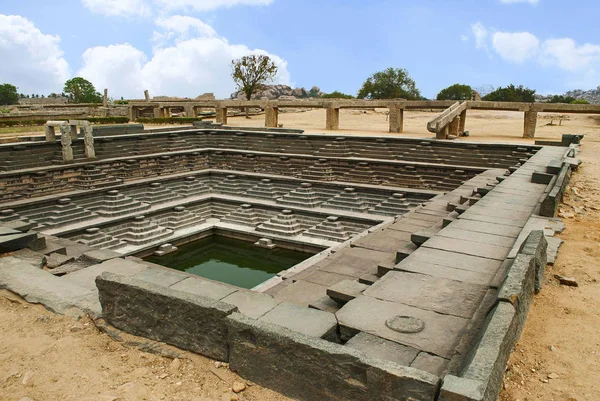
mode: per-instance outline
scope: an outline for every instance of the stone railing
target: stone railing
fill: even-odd
[[[454,138],[464,131],[466,119],[466,111],[468,107],[468,102],[456,102],[440,115],[428,123],[427,127],[428,131],[435,133],[437,139],[445,139]]]

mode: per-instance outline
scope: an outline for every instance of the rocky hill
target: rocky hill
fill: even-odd
[[[253,99],[260,99],[267,98],[270,100],[280,99],[281,100],[295,98],[306,98],[319,97],[323,95],[319,87],[313,86],[309,91],[304,88],[296,88],[292,89],[290,86],[284,85],[268,85],[265,89],[252,96]],[[244,92],[236,92],[231,95],[231,99],[246,100]]]
[[[568,97],[572,97],[576,99],[582,99],[587,101],[591,104],[600,104],[600,85],[595,89],[585,91],[580,89],[566,92],[563,96]],[[541,102],[546,102],[550,100],[553,95],[544,96],[542,95],[536,95],[536,101]]]

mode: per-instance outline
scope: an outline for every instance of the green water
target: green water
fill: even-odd
[[[161,257],[151,256],[144,259],[150,262],[210,279],[238,286],[244,288],[252,288],[274,276],[281,271],[289,268],[309,258],[313,254],[277,248],[270,250],[257,247],[249,242],[214,235],[204,239],[180,246],[178,251]]]

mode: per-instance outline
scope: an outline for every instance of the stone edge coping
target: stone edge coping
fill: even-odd
[[[391,400],[402,399],[408,395],[413,396],[415,400],[434,400],[439,389],[440,379],[432,374],[386,361],[374,359],[359,351],[318,338],[314,338],[271,323],[255,320],[239,313],[237,307],[223,302],[159,286],[139,280],[111,273],[102,273],[96,280],[105,320],[122,330],[135,335],[151,334],[152,339],[160,341],[212,357],[225,357],[220,359],[230,362],[230,368],[249,379],[283,393],[309,400],[302,394],[323,393],[325,400],[329,390],[321,384],[330,380],[334,383],[341,381],[349,388],[358,387],[358,391],[366,396],[359,400],[370,400],[372,395],[386,394]],[[146,293],[157,297],[156,302],[163,301],[166,308],[172,313],[170,323],[176,325],[178,318],[187,318],[176,314],[178,304],[184,304],[192,310],[197,309],[200,314],[208,313],[208,319],[222,319],[215,325],[225,325],[228,338],[208,338],[209,344],[218,343],[225,346],[226,350],[208,352],[206,347],[197,347],[198,333],[183,333],[179,331],[178,336],[160,335],[160,329],[151,328],[145,330],[135,326],[143,321],[136,309],[125,310],[132,316],[121,314],[112,317],[110,302],[107,298],[106,289],[113,284],[120,288],[119,294],[123,294],[130,289],[137,293]],[[330,378],[319,372],[320,384],[316,383],[304,374],[293,374],[284,367],[289,363],[306,372],[322,367],[327,372],[333,365]],[[356,383],[356,378],[351,375],[364,379],[363,383]],[[264,364],[264,357],[270,358],[268,366]],[[282,372],[291,373],[284,378],[280,376]],[[263,374],[265,369],[272,371],[268,374]],[[212,336],[211,332],[202,334]],[[357,375],[357,369],[363,373]]]

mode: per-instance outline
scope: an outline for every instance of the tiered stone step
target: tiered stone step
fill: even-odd
[[[394,158],[394,151],[388,147],[387,141],[383,138],[379,138],[375,140],[375,143],[369,141],[362,144],[362,148],[358,152],[361,156],[361,157],[377,159],[390,159]]]
[[[363,199],[357,193],[355,188],[345,188],[344,191],[336,195],[321,206],[331,208],[345,210],[362,213],[367,211],[368,207],[365,203]]]
[[[270,179],[262,179],[260,182],[248,190],[245,194],[253,198],[263,199],[270,200],[274,200],[282,196],[284,194],[275,187]]]
[[[22,145],[16,145],[7,150],[3,151],[0,157],[0,171],[5,171],[21,169],[25,169],[50,165],[60,156],[60,147],[39,147],[34,150]]]
[[[290,159],[286,156],[281,156],[278,161],[270,166],[270,170],[271,170],[273,174],[290,176],[288,175],[296,176],[299,170],[293,165]]]
[[[94,165],[86,165],[77,178],[74,185],[77,189],[91,189],[104,188],[120,184],[124,181],[119,178],[111,176],[107,174]]]
[[[339,157],[344,158],[352,156],[352,153],[346,142],[346,138],[342,137],[338,137],[331,143],[326,144],[325,146],[320,148],[314,155],[318,156]]]
[[[316,238],[319,238],[331,241],[339,242],[343,242],[349,239],[352,236],[345,229],[345,228],[336,216],[330,216],[325,220],[313,227],[304,232],[303,235]]]
[[[212,190],[211,189],[204,177],[199,177],[189,176],[182,181],[178,181],[168,186],[173,190],[173,191],[180,195],[184,197],[196,196],[208,193]]]
[[[403,214],[408,212],[415,207],[418,206],[407,202],[403,194],[398,193],[394,193],[393,195],[383,202],[377,205],[370,210],[373,213],[388,216],[395,216]]]
[[[224,180],[221,181],[213,187],[214,192],[224,194],[236,195],[240,195],[244,193],[245,188],[241,186],[239,181],[236,175],[227,175]]]
[[[103,195],[89,199],[82,199],[77,201],[78,204],[86,209],[90,210],[102,217],[116,217],[146,210],[150,208],[150,204],[140,202],[129,197],[121,193],[117,190],[112,190]]]
[[[29,212],[26,211],[21,213],[29,219],[37,223],[37,226],[33,229],[40,230],[49,227],[58,227],[73,224],[80,222],[85,221],[94,216],[94,213],[79,206],[74,203],[68,198],[58,199],[57,204],[50,206],[35,209]]]
[[[318,207],[321,202],[317,194],[312,187],[312,184],[308,183],[302,183],[300,187],[296,189],[276,200],[276,203],[291,206],[304,207],[313,208]]]
[[[155,216],[152,217],[152,221],[157,224],[161,226],[166,227],[173,230],[179,229],[191,226],[201,223],[203,219],[199,218],[197,215],[188,210],[183,206],[177,206],[172,211]]]
[[[316,163],[312,165],[302,172],[302,177],[306,179],[316,180],[323,181],[331,181],[335,180],[334,172],[327,159],[319,159]]]
[[[209,168],[209,162],[207,154],[198,152],[192,152],[186,156],[185,166],[188,170],[193,171],[201,170]]]
[[[159,240],[168,238],[172,235],[173,230],[160,226],[150,221],[144,216],[137,216],[133,222],[126,224],[128,225],[119,226],[110,229],[109,234],[122,240],[131,245],[139,246],[151,243]]]
[[[259,225],[256,229],[257,231],[266,233],[292,237],[302,233],[303,229],[291,210],[283,210],[282,212],[268,221]]]
[[[64,181],[60,180],[54,180],[52,174],[48,172],[42,171],[38,171],[31,175],[32,182],[29,187],[25,192],[26,196],[31,196],[48,195],[62,192],[68,189],[67,185]]]
[[[102,232],[99,228],[89,228],[84,232],[86,233],[73,239],[88,246],[101,249],[115,249],[124,246],[125,242],[122,241],[107,234]]]
[[[263,152],[280,153],[283,149],[279,145],[279,141],[276,140],[274,134],[267,134],[260,142],[253,146],[253,150],[259,150]]]
[[[126,191],[125,195],[143,203],[156,204],[167,202],[182,197],[165,186],[158,182],[156,182],[146,186],[137,187],[131,190]]]
[[[242,204],[241,206],[232,212],[222,218],[221,221],[230,223],[243,225],[246,226],[255,227],[265,221],[265,217],[260,212],[255,209],[249,204]]]
[[[344,174],[344,178],[349,181],[356,182],[362,182],[372,184],[378,184],[381,180],[377,176],[375,172],[369,167],[369,163],[365,162],[359,162],[357,166],[350,171],[348,173]]]
[[[225,216],[229,214],[237,208],[237,206],[235,205],[224,203],[216,202],[212,202],[211,207],[211,214],[213,218],[221,219]]]
[[[245,154],[239,155],[234,159],[233,164],[233,169],[237,171],[260,172],[264,169],[258,161],[255,154]]]
[[[187,206],[187,210],[194,214],[200,221],[205,221],[206,219],[213,218],[212,211],[212,206],[209,202],[205,202],[200,204],[192,205]]]
[[[187,141],[183,139],[177,134],[173,133],[168,135],[168,145],[165,150],[170,152],[179,151],[189,150],[195,148],[192,144],[187,143]]]
[[[300,136],[286,140],[282,145],[284,153],[297,154],[303,154],[312,155],[315,150],[312,145],[308,137],[300,135]]]

